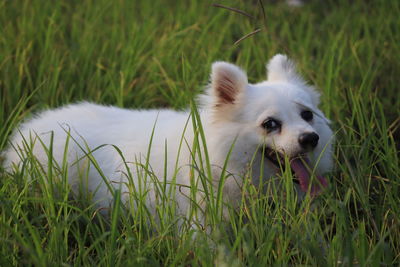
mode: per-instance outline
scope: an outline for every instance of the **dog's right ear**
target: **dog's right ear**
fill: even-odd
[[[240,68],[235,65],[225,62],[216,62],[212,65],[211,82],[211,92],[213,99],[214,105],[217,107],[223,106],[236,104],[240,98],[245,90],[248,83],[247,75]]]

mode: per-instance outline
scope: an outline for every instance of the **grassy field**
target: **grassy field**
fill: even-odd
[[[390,266],[400,264],[400,168],[399,164],[400,114],[399,86],[400,68],[400,2],[388,0],[366,1],[310,1],[300,9],[291,8],[280,2],[264,1],[265,18],[258,1],[217,1],[222,4],[246,11],[252,18],[221,8],[213,7],[209,1],[138,1],[118,0],[58,1],[0,0],[0,151],[7,146],[7,138],[18,123],[36,111],[77,101],[86,100],[129,108],[169,107],[182,110],[207,84],[211,62],[221,60],[235,62],[247,70],[251,82],[265,79],[265,63],[275,53],[286,53],[297,62],[301,73],[322,92],[322,109],[331,120],[336,133],[335,170],[330,176],[330,190],[316,199],[297,204],[293,197],[280,198],[278,191],[272,201],[258,192],[258,188],[247,184],[246,191],[250,200],[238,211],[232,211],[229,228],[215,216],[213,234],[199,233],[195,239],[191,230],[178,235],[174,227],[175,219],[171,211],[159,225],[138,210],[126,215],[115,209],[110,223],[96,217],[92,210],[68,197],[68,187],[64,187],[56,199],[37,169],[29,168],[15,174],[0,173],[0,266],[22,265],[53,266],[85,265],[116,266],[198,266],[266,266],[270,265],[371,266]],[[260,27],[260,32],[234,45],[236,40]]]

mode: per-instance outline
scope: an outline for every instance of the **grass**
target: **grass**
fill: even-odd
[[[33,157],[28,157],[31,165],[13,175],[0,172],[0,265],[58,265],[131,265],[238,266],[297,265],[360,266],[397,265],[400,261],[400,168],[399,164],[400,104],[398,97],[398,78],[400,74],[400,19],[400,1],[311,1],[299,9],[288,8],[285,4],[264,1],[265,19],[256,1],[221,1],[217,3],[243,10],[252,15],[254,20],[222,8],[213,7],[209,1],[44,1],[0,0],[0,149],[5,149],[9,135],[19,122],[36,111],[82,100],[133,108],[168,107],[181,110],[202,90],[207,81],[211,63],[217,60],[236,62],[248,71],[250,82],[265,79],[265,63],[275,53],[285,53],[296,60],[301,71],[310,82],[317,85],[322,93],[322,109],[331,120],[337,136],[335,155],[336,168],[330,177],[331,184],[327,193],[317,199],[297,204],[290,188],[290,172],[282,175],[288,189],[284,198],[281,191],[273,190],[273,202],[264,197],[254,185],[246,184],[244,194],[252,201],[242,203],[240,211],[231,211],[228,228],[218,215],[219,196],[209,200],[215,204],[209,214],[215,230],[210,241],[205,233],[194,239],[192,230],[177,234],[173,208],[159,209],[161,222],[154,222],[144,206],[127,212],[114,208],[109,222],[96,215],[88,203],[69,198],[69,187],[61,182],[57,195],[47,181],[55,179],[65,181],[69,169],[61,165],[57,172],[45,174]],[[263,30],[234,45],[234,41],[259,28]],[[207,180],[207,166],[200,166],[198,175]],[[155,178],[148,173],[142,173],[149,179]],[[161,196],[169,197],[161,187]],[[121,198],[116,190],[116,204]]]

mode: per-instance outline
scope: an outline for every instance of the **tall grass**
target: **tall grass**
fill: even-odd
[[[280,2],[263,1],[265,18],[257,1],[220,1],[224,5],[238,8],[252,15],[254,19],[213,6],[207,1],[15,1],[0,0],[0,149],[5,149],[9,135],[19,122],[39,110],[82,100],[87,100],[130,108],[168,107],[182,110],[199,93],[207,82],[211,63],[217,59],[235,62],[247,69],[251,83],[265,78],[265,62],[276,53],[286,53],[297,61],[301,71],[322,93],[321,107],[331,120],[336,133],[335,170],[330,177],[330,187],[324,195],[297,203],[289,169],[280,177],[284,190],[271,189],[269,196],[262,194],[259,187],[250,183],[245,184],[240,210],[229,208],[228,220],[222,220],[220,192],[207,194],[207,221],[214,230],[212,234],[186,226],[180,229],[173,205],[169,204],[171,193],[162,183],[157,183],[160,199],[157,219],[152,216],[143,204],[144,195],[132,188],[132,204],[125,211],[118,203],[123,199],[120,192],[116,189],[114,207],[107,221],[99,215],[89,199],[72,198],[66,180],[68,169],[65,164],[44,170],[32,155],[27,155],[24,168],[12,175],[1,171],[0,188],[0,266],[21,265],[172,265],[246,265],[250,266],[283,265],[359,265],[363,266],[396,265],[400,262],[400,187],[399,142],[400,102],[398,98],[398,78],[400,74],[400,19],[400,3],[396,1],[310,1],[300,9],[293,9]],[[193,108],[192,123],[199,131],[192,158],[206,157],[199,121]],[[193,175],[200,177],[206,191],[210,175],[206,159],[203,166],[193,166]],[[143,178],[155,180],[145,162],[140,162],[142,167],[137,171]],[[235,40],[259,28],[260,32],[234,45]]]

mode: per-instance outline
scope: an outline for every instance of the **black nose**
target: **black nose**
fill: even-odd
[[[298,141],[301,147],[305,149],[310,148],[314,148],[316,147],[318,143],[319,137],[315,132],[310,132],[312,133],[303,133],[299,135]]]

